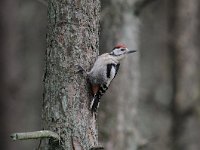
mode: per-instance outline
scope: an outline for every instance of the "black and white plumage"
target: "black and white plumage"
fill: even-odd
[[[114,47],[112,52],[110,53],[106,53],[99,56],[98,57],[93,66],[91,70],[87,73],[88,77],[89,80],[92,86],[92,89],[94,96],[92,100],[90,106],[90,110],[91,108],[92,112],[96,112],[98,107],[99,107],[99,104],[101,96],[105,93],[109,86],[111,82],[115,77],[116,76],[119,69],[120,63],[120,62],[127,54],[135,52],[135,50],[128,50],[125,45],[119,44],[118,45]]]

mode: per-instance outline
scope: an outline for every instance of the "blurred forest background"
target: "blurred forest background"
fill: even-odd
[[[102,0],[100,43],[100,53],[109,52],[117,42],[124,42],[131,49],[138,49],[138,52],[125,59],[121,65],[120,71],[118,75],[105,96],[103,96],[98,119],[99,133],[99,139],[108,150],[198,150],[200,149],[200,66],[200,41],[200,0]],[[21,131],[29,131],[40,130],[42,127],[41,115],[42,105],[42,87],[44,54],[46,46],[47,2],[42,0],[0,0],[0,30],[1,32],[0,37],[1,41],[0,46],[0,116],[0,149],[5,150],[25,150],[37,148],[39,141],[20,141],[14,142],[8,137],[12,132]]]

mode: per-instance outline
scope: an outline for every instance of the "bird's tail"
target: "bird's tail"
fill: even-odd
[[[91,112],[96,112],[98,107],[99,107],[100,100],[101,96],[105,93],[108,88],[106,85],[102,85],[94,96],[91,102],[90,109],[93,111]]]
[[[100,99],[96,94],[95,95],[92,100],[91,102],[90,109],[93,111],[91,112],[96,112],[98,107],[99,107]]]

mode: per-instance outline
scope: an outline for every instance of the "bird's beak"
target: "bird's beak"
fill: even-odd
[[[128,53],[127,54],[136,52],[136,50],[130,50],[126,52]]]

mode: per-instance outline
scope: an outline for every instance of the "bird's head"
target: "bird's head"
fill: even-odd
[[[123,58],[128,54],[136,52],[136,50],[130,50],[123,44],[117,44],[113,49],[111,53],[110,54],[110,55],[115,56],[119,59],[119,60]]]

